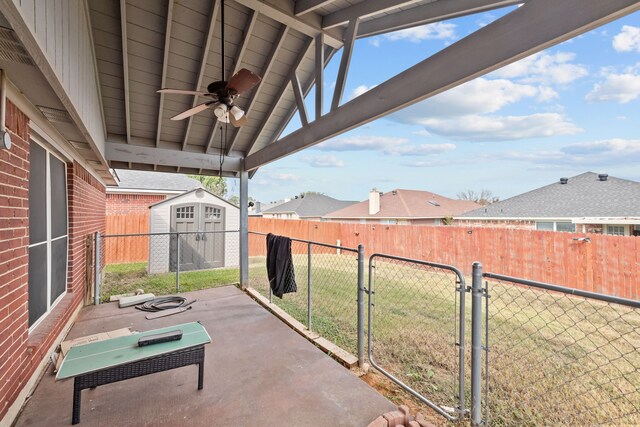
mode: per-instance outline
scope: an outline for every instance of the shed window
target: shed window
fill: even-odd
[[[176,218],[181,219],[193,219],[194,217],[194,207],[192,206],[186,206],[188,207],[183,207],[177,208],[176,213]]]
[[[206,208],[205,206],[205,218],[208,219],[220,219],[221,217],[221,210],[218,208],[211,207],[207,206]]]

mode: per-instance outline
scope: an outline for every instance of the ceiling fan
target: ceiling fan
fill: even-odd
[[[182,120],[208,109],[212,109],[219,122],[226,123],[230,123],[236,127],[244,126],[247,122],[247,117],[244,111],[235,105],[234,102],[239,96],[248,91],[260,82],[261,78],[249,70],[244,68],[239,70],[229,81],[224,81],[224,1],[221,5],[221,58],[222,80],[210,83],[207,87],[207,92],[183,90],[168,88],[164,88],[157,91],[158,93],[169,94],[178,94],[193,95],[210,98],[210,100],[178,114],[171,118],[171,120]]]

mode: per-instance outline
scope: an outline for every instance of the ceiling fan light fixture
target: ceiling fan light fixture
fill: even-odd
[[[245,114],[245,112],[241,109],[236,106],[233,106],[229,111],[232,116],[233,114],[234,119],[236,120],[240,120]]]
[[[218,104],[214,109],[214,114],[218,119],[222,121],[223,117],[227,117],[228,107],[224,104]],[[228,118],[227,121],[228,123]]]

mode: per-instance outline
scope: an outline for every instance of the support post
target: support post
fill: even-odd
[[[240,258],[239,262],[240,268],[240,283],[241,289],[246,290],[249,284],[248,253],[248,173],[244,168],[244,160],[243,165],[239,175],[240,175],[240,225],[239,234]]]
[[[94,304],[97,305],[100,303],[100,290],[101,268],[101,241],[102,239],[99,231],[95,233],[95,249],[94,254],[95,258],[94,263],[95,268],[94,275]]]
[[[365,360],[364,355],[364,295],[365,291],[364,284],[364,258],[365,256],[363,244],[358,244],[358,274],[357,307],[357,328],[358,362],[360,368],[364,367]]]
[[[180,292],[180,254],[181,250],[180,237],[180,233],[176,234],[177,243],[176,262],[176,292]]]
[[[308,245],[307,275],[308,291],[308,303],[307,324],[307,329],[311,332],[312,316],[312,244],[308,242]]]
[[[474,262],[472,269],[472,320],[471,327],[472,329],[471,342],[472,347],[471,352],[471,423],[474,427],[482,425],[481,397],[482,341],[482,266],[480,262]]]

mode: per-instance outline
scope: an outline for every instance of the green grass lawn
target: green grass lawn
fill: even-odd
[[[156,295],[176,294],[176,273],[168,273],[151,275],[147,275],[147,263],[142,263],[114,264],[105,266],[101,292],[103,302],[108,300],[111,295],[121,294],[134,292],[138,289],[142,289],[146,293],[152,293]],[[185,292],[218,287],[239,282],[239,272],[237,268],[220,268],[220,269],[180,272],[180,292]]]
[[[544,292],[510,284],[492,283],[490,287],[489,324],[489,415],[491,424],[504,426],[640,424],[640,313],[627,308]],[[418,268],[409,264],[378,261],[374,271],[373,322],[373,357],[378,364],[438,405],[456,407],[458,367],[457,333],[458,321],[455,278],[451,273],[431,268]],[[347,255],[314,255],[312,273],[312,330],[356,354],[356,263]],[[299,292],[272,301],[303,323],[307,324],[307,257],[293,255]],[[253,287],[268,296],[268,283],[264,269],[264,258],[254,258],[250,266],[250,280]],[[466,316],[466,401],[470,403],[470,339],[471,297],[467,293]]]
[[[627,308],[539,291],[511,284],[491,283],[489,291],[489,413],[491,424],[502,426],[640,424],[640,313]],[[458,351],[458,307],[455,278],[451,273],[433,268],[419,268],[409,264],[378,261],[374,270],[373,321],[373,357],[378,364],[431,400],[440,405],[455,407],[457,400]],[[354,254],[317,253],[313,255],[311,296],[312,302],[311,329],[354,354],[357,350],[356,328],[357,262]],[[146,275],[146,263],[107,266],[102,295],[131,292],[138,288],[158,294],[175,294],[175,274]],[[304,324],[307,324],[307,254],[293,254],[298,292],[272,301]],[[187,291],[221,286],[238,281],[238,269],[216,269],[181,273],[181,291]],[[268,297],[269,290],[264,257],[251,257],[249,267],[250,285]],[[470,294],[466,294],[466,399],[470,403]]]

